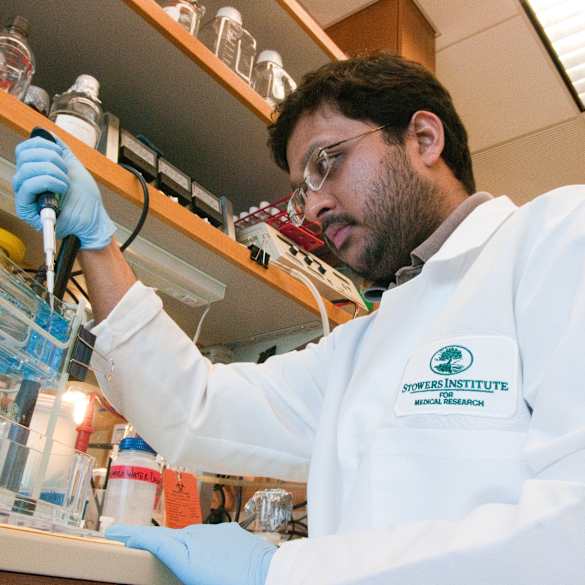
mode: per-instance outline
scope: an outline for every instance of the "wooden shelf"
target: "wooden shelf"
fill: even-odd
[[[263,200],[279,199],[289,189],[287,177],[272,163],[266,145],[266,127],[271,121],[272,110],[252,89],[195,38],[168,17],[154,0],[64,0],[40,3],[35,0],[3,0],[3,13],[27,16],[31,24],[30,43],[38,63],[33,83],[46,89],[51,96],[67,89],[81,72],[94,75],[100,82],[103,108],[117,115],[126,129],[148,136],[165,154],[167,158],[215,194],[229,196],[237,213]],[[141,235],[227,285],[226,299],[207,318],[201,340],[205,345],[245,339],[267,332],[315,322],[319,311],[305,287],[275,267],[265,270],[249,260],[247,250],[172,201],[155,189],[151,189],[151,212]],[[343,54],[296,0],[234,0],[229,3],[242,12],[244,23],[257,38],[259,50],[269,48],[279,50],[290,73],[298,80],[306,72]],[[143,196],[134,176],[52,125],[49,121],[6,94],[0,94],[0,155],[13,162],[13,148],[36,124],[51,128],[67,142],[98,181],[111,216],[123,226],[134,227]],[[172,299],[165,299],[165,306],[186,332],[193,330],[201,311],[189,310]],[[5,214],[6,227],[22,231],[27,241],[35,241],[36,234]],[[348,313],[326,303],[332,325],[348,321]],[[207,21],[224,4],[223,0],[205,0]],[[38,247],[32,246],[31,255],[38,254]]]
[[[247,249],[169,199],[157,189],[150,187],[151,203],[149,217],[140,235],[227,285],[226,296],[210,313],[201,339],[205,345],[235,341],[277,329],[293,327],[314,322],[319,313],[313,298],[304,286],[275,266],[265,269],[250,261]],[[108,212],[115,221],[131,229],[136,222],[142,202],[142,192],[134,176],[54,125],[47,119],[9,95],[0,93],[0,156],[14,162],[14,148],[18,142],[28,135],[34,126],[41,125],[59,135],[71,148],[96,179],[100,186]],[[167,298],[170,312],[187,331],[194,330],[200,311],[186,308]],[[349,314],[326,301],[327,310],[332,324],[340,324],[350,319]],[[40,247],[40,236],[21,226],[26,242]],[[8,227],[14,229],[17,225],[13,222]]]
[[[257,93],[198,40],[188,33],[178,24],[163,14],[159,6],[152,0],[123,0],[127,5],[149,23],[211,77],[219,83],[262,121],[266,124],[272,122],[273,109]],[[274,18],[274,12],[280,6],[307,36],[307,40],[311,40],[331,59],[345,59],[345,53],[339,48],[300,4],[293,0],[262,0],[256,1],[252,7],[249,2],[240,10],[254,20],[259,18],[263,20]],[[205,3],[208,18],[224,3],[211,0]],[[282,13],[277,17],[282,21]]]
[[[37,69],[33,81],[53,95],[66,90],[80,73],[92,73],[100,82],[103,107],[118,116],[123,126],[135,134],[144,134],[164,152],[167,158],[216,195],[227,195],[238,213],[264,200],[271,201],[281,197],[289,191],[288,178],[272,161],[266,145],[266,126],[271,120],[271,109],[253,90],[218,59],[196,38],[192,37],[166,15],[154,0],[60,0],[56,2],[39,2],[35,0],[3,0],[3,14],[19,14],[29,18],[31,25],[30,43],[36,57]],[[297,81],[307,72],[343,54],[295,0],[230,0],[230,4],[241,11],[245,24],[257,39],[259,51],[266,48],[278,50],[282,55],[287,69]],[[207,10],[204,22],[213,16],[225,0],[203,0]]]

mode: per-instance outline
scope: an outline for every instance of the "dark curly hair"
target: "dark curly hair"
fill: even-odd
[[[476,191],[466,129],[454,107],[451,97],[435,76],[419,64],[394,55],[379,53],[366,57],[359,57],[329,63],[304,76],[299,86],[278,108],[276,121],[269,126],[268,146],[277,165],[285,171],[289,171],[286,150],[289,138],[302,115],[314,111],[324,104],[331,105],[348,118],[371,121],[378,125],[390,124],[386,131],[389,141],[402,144],[412,115],[419,110],[430,111],[440,118],[444,126],[445,142],[442,158],[470,195]]]

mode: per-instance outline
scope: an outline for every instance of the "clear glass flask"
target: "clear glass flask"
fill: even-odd
[[[256,52],[256,40],[243,26],[242,17],[239,11],[232,7],[222,7],[217,12],[216,16],[202,27],[200,35],[201,41],[217,56],[239,75],[243,79],[250,85]]]
[[[185,30],[194,36],[197,36],[201,21],[205,13],[205,7],[196,0],[161,0],[160,4],[167,15],[182,26]]]
[[[35,70],[35,61],[34,56],[28,44],[28,38],[30,27],[28,20],[20,15],[8,20],[5,28],[0,34],[0,90],[13,95],[20,99],[24,97],[29,86]]]
[[[253,70],[252,83],[253,89],[260,95],[273,107],[284,101],[286,97],[296,89],[296,84],[292,78],[284,69],[282,59],[279,53],[273,50],[263,50],[259,55]]]
[[[103,113],[99,96],[99,82],[92,76],[84,74],[78,76],[72,87],[66,92],[54,96],[49,116],[55,123],[91,147],[95,147],[98,143],[100,131],[100,123]]]

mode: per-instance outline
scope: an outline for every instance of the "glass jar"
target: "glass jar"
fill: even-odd
[[[138,437],[127,437],[120,442],[118,454],[112,463],[109,476],[103,511],[103,517],[122,523],[138,525],[150,525],[158,487],[161,481],[160,469],[156,459],[156,453],[144,440]]]
[[[263,50],[259,55],[253,70],[252,83],[252,88],[273,107],[285,100],[287,96],[296,89],[296,84],[292,78],[284,69],[282,59],[279,53],[273,50]]]
[[[222,7],[217,12],[216,16],[201,28],[200,38],[202,42],[219,58],[249,84],[251,83],[252,72],[256,53],[256,40],[243,26],[242,17],[239,11],[231,7]]]
[[[100,133],[100,125],[102,114],[101,102],[99,98],[99,83],[93,76],[84,74],[77,77],[75,82],[68,91],[54,96],[49,116],[56,124],[92,148],[97,145]]]
[[[197,36],[201,21],[205,13],[205,7],[196,0],[162,0],[161,5],[165,13],[171,18],[178,23],[188,32],[193,36]]]
[[[27,105],[43,115],[48,116],[50,107],[50,98],[48,93],[42,88],[34,85],[30,85],[22,101]]]
[[[28,20],[21,16],[17,16],[7,21],[6,27],[0,34],[0,90],[13,95],[20,99],[24,97],[29,86],[35,70],[35,61],[34,56],[28,44],[28,38],[30,27]]]

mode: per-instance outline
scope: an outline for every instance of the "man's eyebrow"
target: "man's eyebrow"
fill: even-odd
[[[345,141],[343,140],[330,144],[325,144],[321,141],[317,141],[310,145],[306,151],[301,161],[301,165],[304,174],[307,163],[310,158],[314,153],[316,151],[336,146]],[[290,183],[292,191],[303,185],[304,181],[304,176],[302,180],[298,182]]]
[[[308,161],[312,155],[315,151],[321,148],[320,142],[316,142],[309,146],[309,147],[305,153],[301,161],[301,167],[303,170],[303,175]],[[294,190],[300,187],[304,184],[304,177],[299,181],[290,183],[291,190],[295,191]]]
[[[313,144],[309,146],[309,147],[305,153],[301,162],[302,162],[302,167],[304,172],[304,170],[308,161],[315,151],[319,149],[323,148],[323,146],[321,142],[314,142]]]

